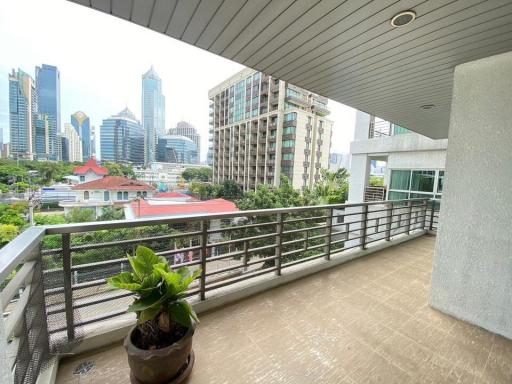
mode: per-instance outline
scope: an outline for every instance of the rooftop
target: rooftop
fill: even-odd
[[[154,190],[153,187],[143,182],[135,180],[120,176],[106,176],[101,179],[95,180],[77,185],[72,188],[74,190],[89,190],[93,189],[102,190],[134,190],[139,191]]]
[[[300,383],[304,382],[343,383],[510,383],[512,379],[512,341],[431,309],[428,305],[433,252],[435,240],[434,236],[423,236],[296,281],[200,316],[201,321],[194,336],[195,365],[188,383]],[[129,371],[124,350],[120,343],[110,347],[61,361],[56,383],[101,382],[129,383]],[[73,369],[84,360],[94,362],[94,368],[85,376],[73,375]]]
[[[160,203],[154,204],[145,200],[131,202],[131,207],[136,217],[174,216],[177,215],[188,215],[211,214],[218,213],[235,212],[239,210],[233,202],[221,198],[204,201],[181,202],[169,202],[168,206]]]
[[[74,174],[77,175],[84,175],[88,172],[91,171],[98,175],[107,175],[109,172],[107,168],[99,166],[94,158],[90,158],[86,163],[86,164],[82,166],[78,166],[74,168]]]

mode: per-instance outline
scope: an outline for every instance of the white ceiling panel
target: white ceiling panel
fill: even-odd
[[[433,138],[447,138],[452,89],[453,68],[459,64],[512,50],[512,0],[90,0],[69,0],[99,10],[150,28],[282,79],[358,109],[371,113]],[[413,9],[417,16],[415,22],[400,28],[393,28],[389,21],[397,12]],[[425,104],[435,104],[434,108],[426,111],[420,107]]]

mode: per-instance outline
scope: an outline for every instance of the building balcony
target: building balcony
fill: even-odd
[[[287,120],[289,121],[284,121],[283,124],[283,128],[291,126],[296,126],[297,122],[296,120]]]
[[[310,101],[307,99],[300,98],[292,96],[286,96],[285,101],[302,107],[309,107],[310,105]]]
[[[202,319],[193,338],[196,361],[189,383],[291,382],[356,383],[470,382],[509,383],[512,376],[512,341],[443,314],[428,307],[433,252],[435,237],[426,233],[434,229],[435,206],[423,198],[403,201],[289,208],[262,211],[256,214],[262,221],[233,220],[230,226],[214,227],[213,220],[246,218],[244,213],[162,218],[158,220],[118,221],[29,228],[0,251],[1,298],[4,305],[4,334],[10,341],[7,349],[10,366],[16,365],[15,375],[37,375],[40,366],[48,360],[48,369],[40,371],[45,375],[57,374],[56,382],[129,383],[129,369],[121,340],[135,321],[134,315],[125,313],[131,295],[105,287],[105,279],[129,267],[125,254],[138,244],[149,244],[168,260],[174,270],[185,264],[191,268],[204,267],[199,280],[192,285],[187,295]],[[245,228],[266,228],[265,236],[228,238],[231,231],[238,233]],[[174,248],[173,240],[186,234],[192,241],[179,249]],[[183,264],[176,262],[174,255],[191,251],[194,257]],[[169,232],[168,228],[184,222],[189,223],[181,233]],[[92,252],[104,257],[101,262],[89,262]],[[51,352],[59,350],[60,363],[49,359]],[[254,240],[263,241],[269,252],[250,243]],[[28,350],[25,341],[29,333],[36,336]],[[91,369],[79,375],[72,373],[85,365]],[[81,259],[85,251],[88,256],[87,262]],[[211,222],[200,229],[198,223]],[[16,275],[6,280],[15,269]],[[220,228],[225,236],[217,236]]]
[[[283,134],[282,136],[282,140],[295,140],[296,138],[296,134],[294,133],[290,134]]]
[[[309,167],[310,163],[309,161],[304,161],[303,164],[304,167]]]
[[[323,105],[314,103],[312,106],[312,112],[315,113],[320,116],[326,116],[330,114],[330,110],[325,106]]]
[[[284,166],[293,166],[294,162],[293,160],[281,160],[281,165]]]

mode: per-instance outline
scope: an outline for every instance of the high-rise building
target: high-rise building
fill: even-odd
[[[48,114],[40,113],[36,113],[33,118],[34,124],[34,149],[37,160],[57,160],[57,148],[56,141],[57,137],[51,137],[51,131],[55,126],[53,118]]]
[[[157,154],[157,162],[177,163],[194,164],[198,163],[198,152],[196,144],[189,138],[181,135],[166,135],[158,137]]]
[[[158,136],[165,134],[165,98],[162,92],[162,81],[152,66],[142,77],[142,124],[144,128],[144,151],[146,163],[153,163],[156,159],[156,151]]]
[[[332,122],[325,117],[330,113],[327,107],[327,99],[278,79],[250,69],[244,69],[209,91],[211,114],[210,130],[212,139],[213,157],[213,180],[218,183],[227,180],[235,180],[246,190],[253,190],[260,184],[279,185],[281,176],[286,175],[295,189],[311,187],[320,179],[320,168],[328,168],[331,139]]]
[[[37,66],[35,71],[36,81],[37,103],[37,113],[47,115],[49,124],[48,129],[47,136],[46,154],[38,153],[38,158],[45,158],[51,160],[57,160],[59,145],[57,141],[57,135],[61,128],[60,91],[60,73],[57,67],[51,65],[43,64],[41,67]]]
[[[90,119],[83,111],[78,111],[71,115],[71,123],[74,128],[79,136],[81,140],[82,144],[82,153],[83,161],[87,161],[91,155],[91,140]]]
[[[201,155],[200,147],[201,149],[200,141],[201,139],[195,127],[189,123],[184,121],[177,122],[176,128],[171,128],[169,132],[170,135],[179,135],[184,136],[192,140],[196,144],[197,154],[197,163],[201,162],[200,161],[200,153]]]
[[[63,131],[61,135],[61,146],[62,158],[64,161],[75,162],[83,162],[82,148],[83,150],[82,141],[75,128],[69,123],[65,123]]]
[[[91,125],[90,136],[91,137],[90,144],[90,153],[92,158],[97,158],[96,153],[96,129],[94,125],[92,127]]]
[[[129,109],[125,108],[123,111],[106,119],[104,119],[100,127],[100,140],[101,160],[119,163],[144,164],[144,130],[140,123]]]
[[[33,121],[34,115],[37,111],[37,102],[36,91],[34,81],[30,75],[20,69],[16,72],[14,68],[9,76],[9,114],[10,136],[10,153],[13,158],[19,158],[34,159],[34,139],[33,134],[34,128]]]

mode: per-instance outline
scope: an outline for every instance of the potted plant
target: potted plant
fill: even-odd
[[[128,312],[136,312],[137,322],[125,339],[124,345],[128,355],[128,360],[131,371],[131,383],[156,384],[174,382],[180,382],[187,377],[191,370],[194,361],[192,347],[192,338],[195,328],[195,324],[198,320],[194,310],[184,297],[188,287],[202,271],[196,270],[192,273],[185,266],[175,271],[171,270],[166,259],[157,255],[148,247],[138,246],[135,257],[127,255],[133,272],[124,272],[108,279],[109,286],[130,291],[135,294],[134,303],[128,308]]]

